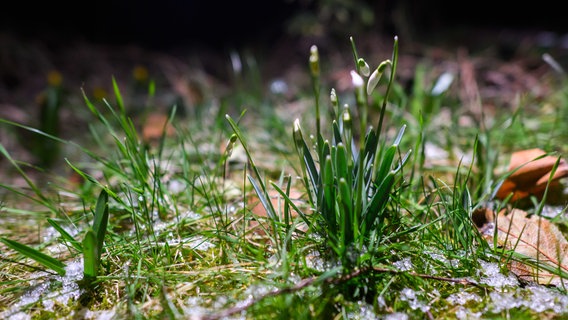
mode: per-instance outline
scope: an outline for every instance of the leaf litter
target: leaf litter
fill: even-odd
[[[546,218],[535,215],[530,215],[525,211],[518,209],[507,210],[503,209],[497,214],[487,208],[485,211],[480,210],[474,214],[486,216],[475,218],[479,222],[485,220],[479,227],[483,231],[485,239],[491,244],[496,243],[500,247],[510,250],[539,262],[539,268],[513,259],[508,262],[509,269],[522,280],[547,285],[561,285],[563,278],[542,268],[547,266],[553,270],[558,270],[564,272],[568,272],[568,242],[557,226],[552,223]]]

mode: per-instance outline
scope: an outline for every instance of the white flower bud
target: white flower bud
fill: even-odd
[[[351,74],[353,86],[356,88],[360,88],[363,87],[364,83],[364,81],[362,77],[354,70],[351,70],[350,74]]]
[[[358,66],[360,71],[363,76],[368,77],[370,73],[370,68],[369,66],[364,59],[360,58],[359,58],[357,62]]]

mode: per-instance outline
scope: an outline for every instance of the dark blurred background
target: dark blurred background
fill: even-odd
[[[388,34],[404,33],[408,36],[423,37],[452,28],[476,27],[534,29],[564,33],[568,31],[564,10],[560,2],[547,0],[536,3],[502,2],[483,0],[466,2],[462,1],[437,0],[427,1],[411,0],[397,1],[393,0],[361,1],[333,0],[302,0],[196,1],[184,0],[140,1],[128,0],[120,1],[101,0],[88,2],[66,1],[18,1],[3,4],[0,13],[0,30],[8,31],[23,36],[37,36],[57,38],[64,36],[80,37],[88,41],[125,44],[139,44],[156,48],[201,43],[216,47],[235,45],[252,41],[269,41],[283,34],[302,34],[335,33],[339,35],[371,29]]]
[[[263,64],[262,73],[258,79],[252,64],[251,75],[242,76],[241,85],[249,85],[248,91],[263,97],[262,87],[275,77],[289,79],[288,97],[294,97],[294,88],[306,87],[305,70],[292,67],[294,62],[304,64],[311,45],[316,43],[322,55],[348,50],[347,37],[353,35],[367,52],[381,53],[382,39],[374,35],[389,37],[397,34],[401,40],[401,51],[408,55],[427,53],[429,48],[464,46],[474,55],[473,44],[482,52],[491,51],[507,62],[511,61],[520,46],[545,50],[561,48],[564,52],[554,55],[564,65],[568,65],[568,28],[563,7],[557,2],[544,0],[530,6],[519,2],[501,3],[488,1],[412,0],[266,0],[232,1],[150,0],[46,1],[19,0],[3,3],[0,8],[0,117],[39,128],[51,134],[70,138],[85,130],[85,120],[91,115],[81,116],[84,108],[80,89],[94,99],[108,98],[113,90],[110,79],[116,77],[122,90],[130,89],[133,114],[145,106],[149,76],[161,87],[153,103],[167,109],[173,104],[187,106],[179,110],[189,110],[207,100],[207,95],[213,92],[216,97],[237,97],[245,91],[241,86],[233,86],[235,73],[231,68],[232,54],[236,52]],[[539,54],[537,63],[525,63],[520,72],[494,71],[499,67],[489,63],[481,66],[494,73],[489,77],[479,70],[481,84],[489,84],[493,91],[486,95],[512,101],[513,94],[519,90],[535,87],[528,74],[543,65]],[[51,144],[21,132],[7,133],[0,128],[0,140],[13,142],[6,148],[19,151],[23,145],[35,156],[23,159],[30,162],[35,158],[49,161],[55,153],[44,149]],[[406,73],[399,67],[400,81],[410,88],[413,75],[413,59],[407,59]],[[337,66],[340,72],[329,76],[333,83],[350,82],[348,70]],[[426,44],[410,48],[404,46],[415,43]],[[533,37],[527,43],[524,39],[528,33]],[[134,70],[144,70],[145,78]],[[390,54],[390,42],[385,49]],[[351,54],[347,52],[349,67]]]

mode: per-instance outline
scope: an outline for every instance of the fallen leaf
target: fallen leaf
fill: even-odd
[[[497,244],[505,248],[527,256],[537,261],[541,264],[540,268],[512,259],[508,263],[509,270],[525,281],[530,281],[548,285],[560,285],[562,278],[544,269],[546,265],[556,270],[568,273],[568,242],[558,227],[546,218],[530,214],[520,209],[502,210],[495,216],[494,211],[486,209],[476,211],[472,217],[477,227],[489,243],[494,243],[494,231],[491,226],[497,227]]]
[[[559,161],[555,172],[552,177],[550,187],[554,188],[559,186],[559,180],[564,177],[568,177],[568,163],[563,159],[553,156],[545,156],[546,152],[537,148],[514,152],[511,156],[508,170],[510,172],[514,171],[503,183],[496,194],[497,198],[504,199],[512,194],[511,201],[519,200],[527,197],[531,195],[542,197],[552,173],[552,171],[557,161]]]

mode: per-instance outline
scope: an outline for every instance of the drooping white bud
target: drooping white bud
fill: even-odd
[[[454,78],[452,74],[448,72],[445,72],[439,77],[434,86],[431,92],[432,96],[437,96],[441,94],[447,90],[450,86],[453,81],[453,77]]]
[[[367,93],[369,94],[374,90],[381,78],[387,66],[391,64],[391,60],[385,60],[375,69],[369,78],[369,80],[367,84]]]
[[[242,70],[242,62],[240,57],[238,53],[234,51],[231,51],[230,56],[232,66],[234,74],[241,74]]]
[[[355,70],[351,70],[350,74],[351,74],[352,79],[352,83],[355,88],[362,88],[364,84],[364,80],[363,79]]]
[[[370,73],[370,68],[369,66],[363,58],[359,58],[357,62],[358,66],[360,71],[363,76],[368,77]]]

